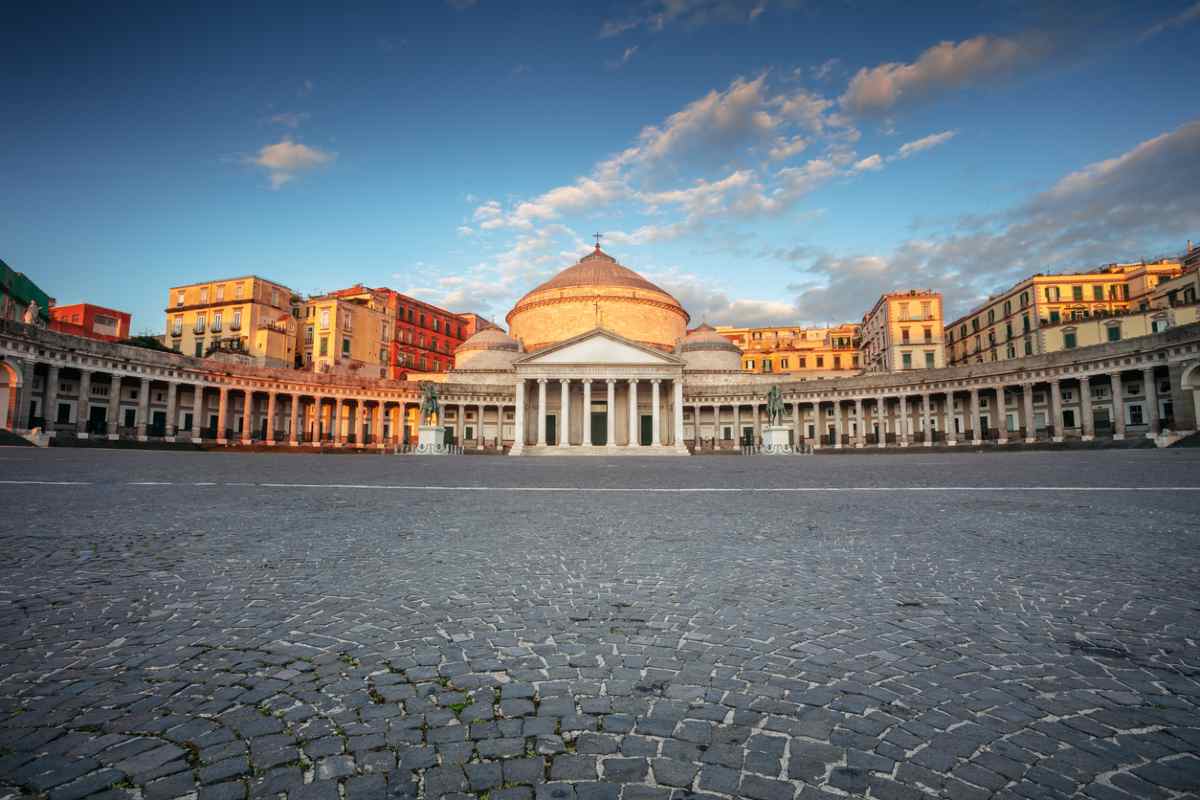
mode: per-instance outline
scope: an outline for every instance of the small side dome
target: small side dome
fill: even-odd
[[[520,352],[520,344],[498,328],[486,328],[474,334],[457,347],[455,353],[455,368],[475,370],[510,370],[513,362]]]
[[[730,340],[716,331],[713,327],[705,323],[688,333],[681,342],[679,349],[688,369],[697,370],[739,371],[741,363],[741,350]]]

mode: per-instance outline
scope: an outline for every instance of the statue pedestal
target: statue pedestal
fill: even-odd
[[[436,425],[421,425],[419,428],[418,443],[414,452],[419,455],[445,455],[451,451],[444,444],[444,429]]]
[[[780,426],[768,426],[763,429],[762,438],[763,443],[761,449],[761,453],[770,455],[781,454],[792,454],[795,450],[790,442],[789,435],[791,429],[787,426]]]

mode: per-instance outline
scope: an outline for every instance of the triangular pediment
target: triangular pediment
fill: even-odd
[[[682,360],[674,356],[630,340],[606,330],[596,329],[518,359],[515,364],[523,366],[560,365],[627,365],[682,366]]]

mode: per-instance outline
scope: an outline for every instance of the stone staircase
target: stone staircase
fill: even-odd
[[[657,447],[648,446],[638,447],[631,447],[621,446],[610,448],[603,446],[581,446],[573,445],[567,448],[562,448],[556,445],[536,446],[525,445],[518,455],[533,456],[562,456],[566,457],[583,456],[686,456],[690,454],[683,448],[677,449],[673,446],[664,445]]]

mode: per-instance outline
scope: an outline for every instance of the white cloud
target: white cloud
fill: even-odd
[[[958,130],[949,130],[929,135],[914,141],[908,142],[902,145],[895,156],[900,159],[906,159],[912,155],[938,146],[948,141],[957,135]]]
[[[332,162],[337,158],[336,154],[284,139],[277,143],[262,147],[257,155],[249,160],[254,164],[267,170],[272,188],[277,189],[291,181],[299,174]]]
[[[835,254],[802,248],[793,253],[776,253],[776,257],[801,264],[805,282],[792,285],[801,317],[833,321],[857,319],[878,294],[894,289],[933,288],[945,293],[948,319],[960,315],[990,294],[1036,272],[1087,269],[1090,265],[1155,256],[1179,248],[1178,242],[1200,227],[1200,120],[1143,142],[1116,157],[1090,164],[1061,178],[1049,189],[1002,213],[960,222],[938,235],[905,241],[889,254]]]
[[[1187,25],[1200,20],[1200,2],[1197,2],[1176,15],[1153,25],[1146,29],[1139,37],[1138,41],[1142,42],[1167,30]]]
[[[853,172],[874,171],[883,169],[883,160],[879,154],[875,154],[860,160],[855,163],[852,168]]]
[[[794,136],[790,138],[784,137],[779,137],[769,151],[769,157],[773,160],[785,160],[802,152],[808,147],[808,141],[801,136]]]
[[[726,153],[732,148],[745,142],[763,139],[774,131],[778,123],[768,110],[768,99],[765,93],[766,73],[752,80],[737,79],[724,91],[713,90],[703,97],[690,103],[681,110],[669,116],[661,126],[646,126],[639,135],[639,154],[642,160],[655,162],[673,157],[702,156],[704,151],[713,149]]]
[[[640,28],[658,32],[674,24],[681,24],[687,27],[698,27],[708,24],[728,23],[733,24],[748,24],[754,22],[771,5],[782,7],[797,7],[800,0],[652,0],[644,4],[648,11],[633,14],[604,22],[599,33],[600,38],[616,36]]]
[[[997,80],[1038,63],[1051,55],[1052,48],[1048,37],[1034,32],[1017,38],[997,37],[982,35],[958,43],[945,41],[926,50],[911,64],[893,62],[858,70],[840,100],[842,107],[853,113],[869,115],[886,113],[899,106],[917,103],[939,93],[978,83]]]
[[[634,45],[626,48],[620,57],[614,60],[606,62],[606,67],[610,70],[615,70],[619,69],[628,63],[638,51],[639,47]]]
[[[469,237],[474,236],[476,232],[469,226],[461,225],[456,229],[456,233],[461,237]]]
[[[688,312],[694,324],[704,323],[743,326],[753,326],[777,324],[794,324],[800,319],[794,305],[786,301],[742,298],[731,298],[726,290],[714,286],[713,279],[673,269],[661,271],[647,271],[646,277],[675,297]]]

